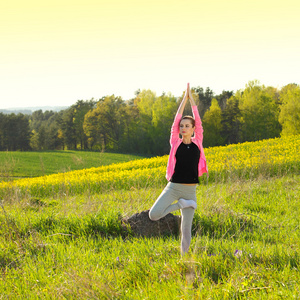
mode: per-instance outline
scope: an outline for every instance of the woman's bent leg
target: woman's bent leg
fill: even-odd
[[[149,212],[149,218],[154,221],[158,220],[168,214],[176,210],[179,210],[180,208],[178,204],[178,203],[171,204],[175,201],[178,200],[177,192],[172,189],[172,184],[168,183],[168,184],[158,198],[152,207]]]

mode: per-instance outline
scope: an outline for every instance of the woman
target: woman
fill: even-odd
[[[199,181],[198,177],[208,172],[202,144],[203,138],[203,131],[202,124],[197,107],[194,100],[188,83],[184,97],[179,107],[172,126],[170,140],[171,148],[167,168],[166,177],[169,182],[150,210],[149,215],[150,219],[154,221],[158,220],[169,213],[180,209],[182,217],[181,224],[181,255],[187,253],[191,242],[191,231],[194,212],[197,206],[196,199],[196,188]],[[182,116],[188,98],[192,107],[193,117],[189,116]],[[176,203],[172,204],[175,200]]]

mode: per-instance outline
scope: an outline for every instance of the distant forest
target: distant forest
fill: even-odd
[[[31,114],[0,113],[0,151],[57,150],[70,149],[142,154],[151,156],[168,154],[169,150],[169,141],[170,129],[179,104],[182,99],[183,94],[178,98],[169,93],[158,96],[151,90],[137,90],[134,98],[126,101],[119,97],[114,95],[102,97],[101,99],[79,100],[73,105],[61,111],[39,110],[35,111]],[[245,88],[233,93],[233,91],[224,91],[217,96],[210,88],[192,87],[193,94],[201,116],[204,130],[204,147],[209,147],[240,143],[248,141],[254,141],[288,135],[300,134],[300,86],[294,83],[288,84],[279,90],[273,87],[261,85],[258,81],[250,81]],[[191,106],[187,105],[185,114],[191,114]]]

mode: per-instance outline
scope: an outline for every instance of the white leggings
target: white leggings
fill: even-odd
[[[188,200],[194,200],[196,203],[196,189],[197,185],[187,185],[176,183],[169,182],[156,201],[152,207],[149,212],[149,218],[154,221],[156,221],[168,214],[176,210],[179,210],[180,208],[177,202],[173,204],[172,203],[179,200],[181,198]],[[182,218],[181,223],[181,253],[184,254],[188,251],[190,245],[191,239],[191,231],[193,218],[195,209],[190,207],[181,209],[181,214]]]

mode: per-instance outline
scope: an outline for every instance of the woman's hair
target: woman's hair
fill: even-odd
[[[185,116],[184,116],[180,119],[182,120],[187,119],[188,121],[189,119],[192,125],[192,127],[195,127],[195,119],[191,116],[187,115]]]

